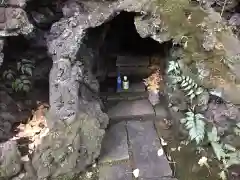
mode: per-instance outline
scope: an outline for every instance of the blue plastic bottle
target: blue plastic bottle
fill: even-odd
[[[122,82],[121,77],[119,72],[118,71],[117,82],[117,91],[121,91],[121,90],[122,86],[121,88]]]

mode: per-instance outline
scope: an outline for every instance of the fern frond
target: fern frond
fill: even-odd
[[[184,124],[186,129],[189,130],[189,134],[190,140],[195,140],[198,145],[204,138],[205,134],[205,126],[204,117],[200,114],[194,114],[194,113],[190,111],[186,113],[186,117],[180,121],[180,122]]]

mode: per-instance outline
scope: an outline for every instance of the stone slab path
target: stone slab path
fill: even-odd
[[[155,108],[151,105],[147,98],[137,100],[124,100],[117,103],[113,107],[109,109],[108,113],[111,121],[114,119],[118,118],[118,121],[112,124],[110,122],[110,126],[103,141],[99,163],[99,180],[177,180],[172,177],[172,172],[169,163],[165,154],[159,154],[159,152],[163,150],[160,142],[160,138],[157,133],[154,124],[155,116],[166,116],[160,105]],[[138,178],[133,175],[133,171],[137,169],[139,170]]]

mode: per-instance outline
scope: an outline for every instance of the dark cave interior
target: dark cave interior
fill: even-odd
[[[103,42],[99,48],[99,56],[97,59],[98,68],[96,66],[93,72],[100,70],[100,73],[96,73],[100,83],[100,92],[112,91],[116,91],[116,83],[116,79],[118,72],[122,75],[127,75],[129,80],[132,82],[140,82],[150,74],[149,66],[151,66],[151,62],[154,58],[152,57],[158,57],[157,60],[161,69],[165,69],[165,65],[164,60],[169,50],[172,46],[172,42],[168,42],[161,44],[149,37],[147,38],[142,38],[138,33],[135,27],[134,20],[135,16],[138,16],[138,14],[133,12],[127,12],[123,11],[118,15],[111,20],[98,27],[88,30],[88,37],[94,37],[94,33],[95,34],[108,25],[108,29]],[[127,64],[128,59],[131,61],[131,57],[136,60]],[[149,62],[143,62],[143,59],[149,60]],[[122,61],[118,59],[126,59]]]

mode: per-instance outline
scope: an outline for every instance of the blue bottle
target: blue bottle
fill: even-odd
[[[121,77],[119,72],[118,71],[117,82],[117,91],[121,91],[122,86],[121,88],[122,85],[122,82]]]

